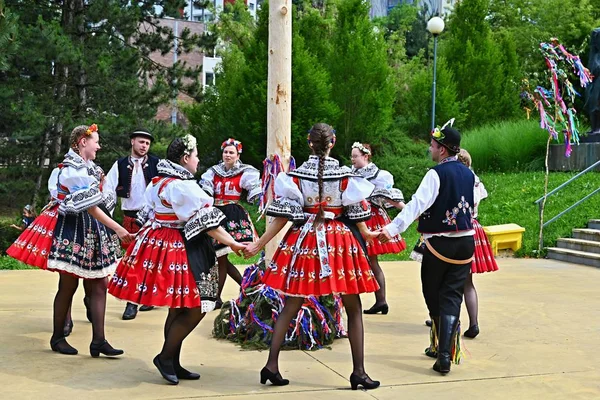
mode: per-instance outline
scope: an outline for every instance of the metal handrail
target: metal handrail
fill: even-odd
[[[534,203],[537,204],[545,198],[543,197],[548,197],[561,189],[573,181],[577,179],[582,175],[588,172],[595,167],[599,165],[600,165],[600,160],[593,164],[570,179],[566,182],[560,185],[556,188],[554,189],[545,196],[543,196],[535,201]]]
[[[588,172],[596,167],[600,164],[600,160],[599,160],[567,181],[540,198],[535,201],[534,204],[538,204],[540,222],[542,217],[542,200],[546,199],[550,196],[554,194],[570,183],[580,178],[584,174]],[[543,228],[558,219],[563,215],[570,211],[589,198],[600,191],[600,188],[597,188],[591,193],[587,195],[573,204],[549,220],[544,223],[541,228],[542,232],[540,232],[540,244],[539,242],[540,250],[543,246]]]

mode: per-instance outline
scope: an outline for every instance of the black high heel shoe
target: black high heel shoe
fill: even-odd
[[[160,359],[158,354],[153,360],[154,365],[156,366],[163,378],[173,385],[177,385],[179,382],[179,380],[172,365],[168,366],[163,364]]]
[[[389,308],[390,307],[386,304],[381,304],[383,305],[373,305],[370,309],[366,310],[364,310],[364,314],[376,314],[380,312],[381,312],[382,316],[388,314]]]
[[[359,376],[353,373],[350,377],[351,389],[356,391],[359,385],[363,387],[363,389],[375,389],[380,386],[380,382],[372,380],[367,374],[363,377],[359,377]]]
[[[472,339],[476,337],[479,333],[479,328],[477,324],[474,325],[468,328],[468,330],[464,332],[464,336]]]
[[[118,356],[124,354],[124,351],[120,349],[116,349],[111,346],[105,339],[104,341],[98,344],[92,342],[90,345],[90,355],[95,358],[99,357],[100,353],[110,357]]]
[[[287,379],[283,379],[279,372],[275,373],[272,372],[265,367],[261,370],[260,375],[260,380],[261,384],[266,384],[267,380],[271,382],[273,386],[284,386],[289,384],[289,380]]]
[[[63,331],[64,337],[68,337],[72,332],[73,328],[74,325],[72,319],[69,323],[65,323],[65,325]]]
[[[74,348],[67,343],[65,337],[64,337],[59,338],[54,340],[51,340],[50,343],[52,351],[67,355],[77,355],[78,353],[77,349]],[[59,346],[59,344],[64,341],[64,346]]]

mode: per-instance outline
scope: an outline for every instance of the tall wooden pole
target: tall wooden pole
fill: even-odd
[[[268,80],[267,97],[267,158],[272,159],[275,154],[279,156],[285,170],[288,171],[291,154],[291,86],[292,74],[291,70],[292,62],[292,7],[291,0],[269,0]],[[281,232],[266,247],[266,260],[268,265],[283,235]],[[267,193],[270,197],[270,189]]]

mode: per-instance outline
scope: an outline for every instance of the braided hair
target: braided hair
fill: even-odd
[[[178,137],[173,140],[170,144],[167,149],[167,159],[175,163],[180,164],[181,159],[184,155],[186,150],[186,146],[182,138]]]
[[[317,216],[317,221],[323,220],[324,212],[322,204],[323,190],[323,179],[325,159],[330,149],[334,143],[335,137],[335,131],[330,125],[323,123],[317,123],[310,129],[308,137],[309,145],[311,147],[313,154],[319,157],[317,181],[318,179],[319,201],[319,210]]]
[[[80,126],[75,127],[71,133],[70,138],[70,148],[79,155],[79,150],[78,145],[82,137],[86,136],[87,134],[88,126],[84,125],[80,125]]]

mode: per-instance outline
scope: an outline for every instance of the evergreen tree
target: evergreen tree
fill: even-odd
[[[328,62],[332,85],[332,98],[342,111],[334,126],[337,131],[337,153],[347,157],[354,141],[368,141],[376,143],[382,141],[392,122],[392,106],[394,95],[394,88],[391,78],[391,70],[387,62],[386,43],[382,34],[369,19],[369,3],[364,0],[343,0],[338,5],[335,26],[331,40],[332,48]]]

